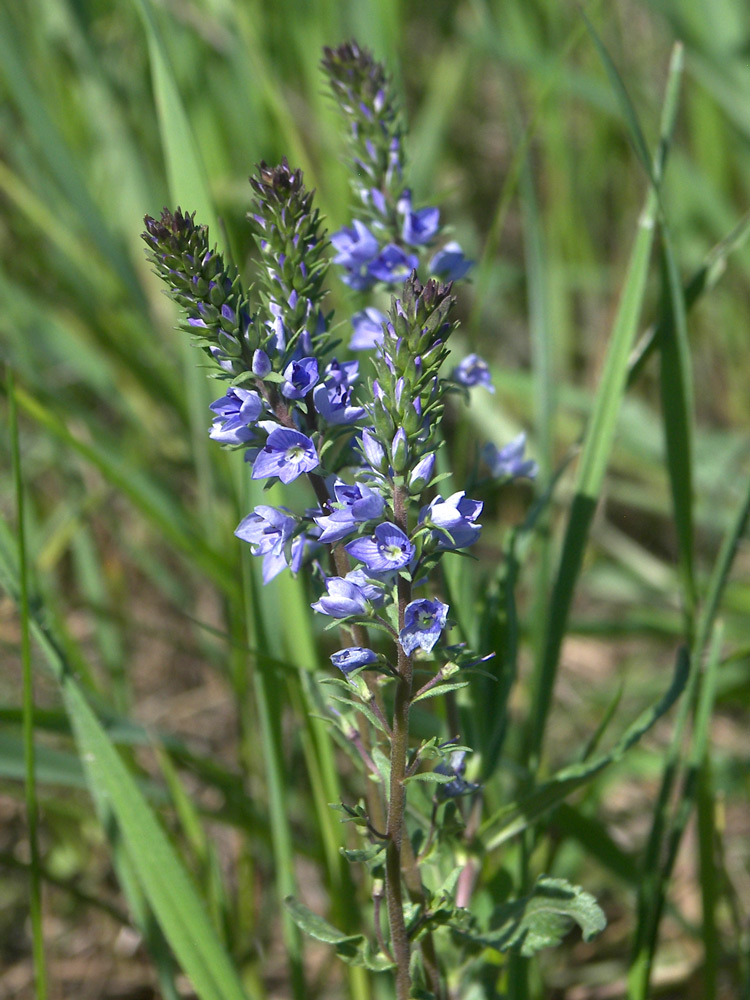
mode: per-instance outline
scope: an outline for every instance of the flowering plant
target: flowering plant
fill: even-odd
[[[390,80],[368,51],[350,43],[324,51],[323,68],[347,125],[357,210],[352,222],[327,238],[302,175],[284,160],[273,169],[262,162],[251,181],[255,197],[249,218],[261,257],[252,298],[237,272],[209,242],[208,229],[180,210],[146,218],[145,240],[152,263],[185,313],[185,324],[226,390],[211,406],[214,417],[209,436],[226,448],[242,450],[251,477],[269,487],[307,477],[316,505],[304,510],[259,503],[239,524],[235,533],[261,559],[264,584],[287,569],[316,577],[319,594],[311,609],[338,629],[340,647],[330,657],[340,676],[329,678],[328,719],[357,754],[365,775],[364,803],[340,808],[361,832],[366,844],[348,855],[365,864],[372,876],[374,948],[369,938],[344,935],[292,899],[289,911],[302,928],[332,942],[345,962],[394,971],[397,997],[445,997],[448,981],[484,947],[531,949],[535,934],[550,944],[535,922],[535,902],[563,891],[556,913],[560,929],[577,919],[588,936],[602,928],[602,912],[582,890],[543,882],[506,918],[504,935],[485,927],[470,908],[476,865],[459,859],[470,846],[481,808],[481,787],[457,730],[412,741],[410,726],[412,706],[426,698],[445,696],[456,719],[454,696],[494,655],[445,640],[453,624],[441,566],[446,556],[467,551],[480,538],[483,501],[458,490],[445,497],[438,492],[442,417],[450,396],[477,386],[493,391],[489,366],[474,352],[447,371],[456,285],[472,267],[456,241],[445,241],[437,207],[415,208],[406,180],[403,124]],[[362,363],[339,357],[333,316],[323,309],[329,265],[361,299],[351,318],[351,350],[367,352]],[[495,482],[536,474],[536,464],[524,458],[524,436],[499,451],[490,444],[484,458]],[[385,313],[361,296],[386,289],[393,295]],[[412,830],[407,822],[407,795],[422,818]],[[380,914],[381,899],[386,903],[388,932],[385,936]]]

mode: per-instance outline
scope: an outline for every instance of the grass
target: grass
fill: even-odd
[[[685,0],[628,0],[586,7],[590,24],[567,5],[466,0],[458,4],[334,3],[117,4],[32,1],[8,8],[0,30],[2,113],[0,284],[6,413],[20,424],[1,445],[8,470],[18,440],[17,475],[0,479],[5,668],[0,684],[0,867],[5,857],[0,984],[23,981],[29,997],[104,996],[120,976],[123,995],[184,996],[183,971],[200,997],[387,997],[386,977],[332,964],[328,952],[301,940],[280,901],[292,892],[351,935],[370,905],[360,878],[338,852],[354,843],[327,803],[357,798],[360,778],[320,717],[319,671],[326,674],[330,641],[310,620],[305,582],[281,578],[267,588],[231,532],[255,502],[237,457],[208,446],[206,409],[210,388],[142,256],[139,221],[165,204],[195,210],[246,273],[252,252],[246,237],[247,175],[260,158],[302,166],[332,230],[348,221],[348,193],[337,121],[317,74],[320,47],[354,35],[388,61],[405,90],[415,195],[438,203],[477,263],[475,283],[461,292],[462,343],[490,359],[498,392],[491,398],[476,390],[462,426],[451,417],[446,434],[455,484],[467,481],[477,438],[504,442],[523,426],[542,469],[535,504],[524,486],[487,500],[479,562],[449,566],[448,585],[475,614],[461,617],[467,638],[497,652],[497,676],[459,694],[455,711],[486,782],[479,908],[487,909],[543,872],[576,880],[603,901],[611,927],[589,945],[574,941],[532,963],[495,959],[512,997],[598,997],[605,981],[633,1000],[653,995],[659,982],[678,997],[750,996],[743,824],[748,813],[742,726],[750,697],[747,562],[749,312],[746,213],[750,198],[747,31],[741,3],[723,0],[705,20]],[[77,928],[93,958],[89,973],[66,982],[69,936]],[[107,980],[123,918],[145,944]],[[445,732],[444,710],[434,698],[414,718],[418,733]],[[677,658],[687,680],[677,704],[655,721]],[[331,291],[331,306],[347,315],[340,284]],[[675,40],[685,64],[667,64]]]

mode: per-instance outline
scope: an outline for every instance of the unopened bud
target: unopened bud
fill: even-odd
[[[414,468],[410,475],[408,484],[410,494],[415,495],[420,495],[429,484],[432,478],[434,470],[436,457],[434,452],[421,459]]]
[[[399,474],[404,472],[407,467],[408,461],[409,449],[407,437],[404,429],[400,427],[393,438],[391,446],[391,454],[392,458],[391,463],[395,472]]]

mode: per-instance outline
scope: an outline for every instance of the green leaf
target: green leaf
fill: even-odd
[[[362,849],[351,849],[339,848],[341,854],[348,861],[352,863],[366,863],[375,859],[385,851],[386,847],[385,843],[376,843]]]
[[[302,931],[315,939],[333,946],[341,959],[348,964],[364,967],[372,971],[383,971],[391,968],[393,963],[384,955],[374,952],[369,942],[361,935],[348,935],[339,930],[323,918],[290,896],[284,902],[292,919]]]
[[[405,778],[403,782],[404,785],[411,782],[416,781],[436,783],[449,783],[456,780],[455,775],[451,774],[445,774],[435,771],[421,772]]]
[[[564,879],[541,876],[529,896],[501,907],[494,916],[499,924],[491,933],[471,938],[479,943],[503,951],[515,950],[525,957],[532,956],[542,949],[558,945],[576,922],[580,926],[584,940],[589,940],[602,931],[606,925],[605,915],[592,895]],[[460,937],[464,932],[458,931]]]
[[[469,681],[456,682],[438,685],[421,694],[419,694],[412,699],[412,705],[422,700],[440,695],[466,687]]]

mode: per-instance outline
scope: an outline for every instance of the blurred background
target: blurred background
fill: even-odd
[[[410,178],[416,204],[437,204],[466,252],[478,262],[472,283],[459,291],[460,345],[488,358],[498,391],[493,398],[476,389],[463,423],[451,416],[449,443],[459,476],[469,469],[478,438],[504,443],[523,428],[546,476],[580,438],[591,404],[647,187],[616,97],[577,5],[553,0],[193,0],[2,0],[0,27],[0,358],[16,372],[34,583],[46,616],[95,704],[134,727],[117,738],[156,805],[174,804],[174,769],[203,817],[212,863],[166,808],[165,821],[205,886],[220,871],[232,899],[227,939],[269,997],[290,996],[280,936],[265,775],[254,733],[252,700],[239,722],[236,701],[243,691],[240,561],[232,531],[242,513],[240,462],[207,442],[209,387],[143,254],[142,219],[167,205],[201,212],[201,169],[222,228],[214,234],[250,278],[253,250],[244,218],[249,202],[248,175],[260,159],[300,166],[332,231],[351,219],[341,128],[318,71],[321,48],[354,37],[387,63],[404,94]],[[548,736],[549,766],[566,763],[570,747],[590,733],[622,684],[619,712],[628,721],[665,689],[682,627],[657,368],[646,363],[625,400],[614,454],[566,641]],[[653,150],[672,44],[684,42],[686,67],[664,198],[684,282],[741,222],[750,204],[750,18],[745,0],[612,0],[584,5],[623,79]],[[151,966],[127,920],[52,679],[40,657],[36,673],[46,932],[53,997],[147,999],[159,995]],[[750,249],[738,245],[688,316],[695,383],[695,513],[699,572],[710,566],[750,465]],[[659,729],[588,791],[588,807],[619,852],[598,860],[558,817],[562,866],[603,901],[611,923],[600,940],[545,957],[546,997],[611,998],[627,967],[635,874],[668,731]],[[721,672],[712,741],[727,938],[721,996],[738,996],[738,942],[747,941],[750,907],[747,706],[750,695],[750,552],[745,544],[726,595],[724,615],[735,654]],[[27,913],[17,612],[3,595],[0,612],[0,998],[32,997]],[[305,741],[320,737],[299,725],[305,685],[283,673],[276,704],[277,736],[291,776],[285,794],[295,839],[293,874],[322,909],[330,894]],[[679,862],[656,976],[666,997],[702,997],[700,906],[694,842],[689,831]],[[255,596],[276,626],[264,652],[309,670],[318,658],[303,586],[280,580]],[[488,505],[480,555],[486,568],[498,564],[506,527],[524,515],[532,490],[522,484]],[[524,714],[524,674],[534,656],[532,566],[521,582],[525,653],[512,708]],[[311,949],[311,996],[348,996],[323,952]],[[558,485],[551,525],[555,544],[572,491],[567,472]],[[661,283],[655,261],[643,330],[658,314]],[[179,145],[198,164],[195,186],[174,161]],[[331,280],[330,306],[346,316],[347,289]],[[0,478],[2,511],[13,520],[12,478]],[[175,737],[169,753],[154,750],[144,733]],[[3,469],[10,468],[9,444],[2,436]],[[232,809],[232,779],[245,788]],[[540,364],[550,391],[539,396]]]

